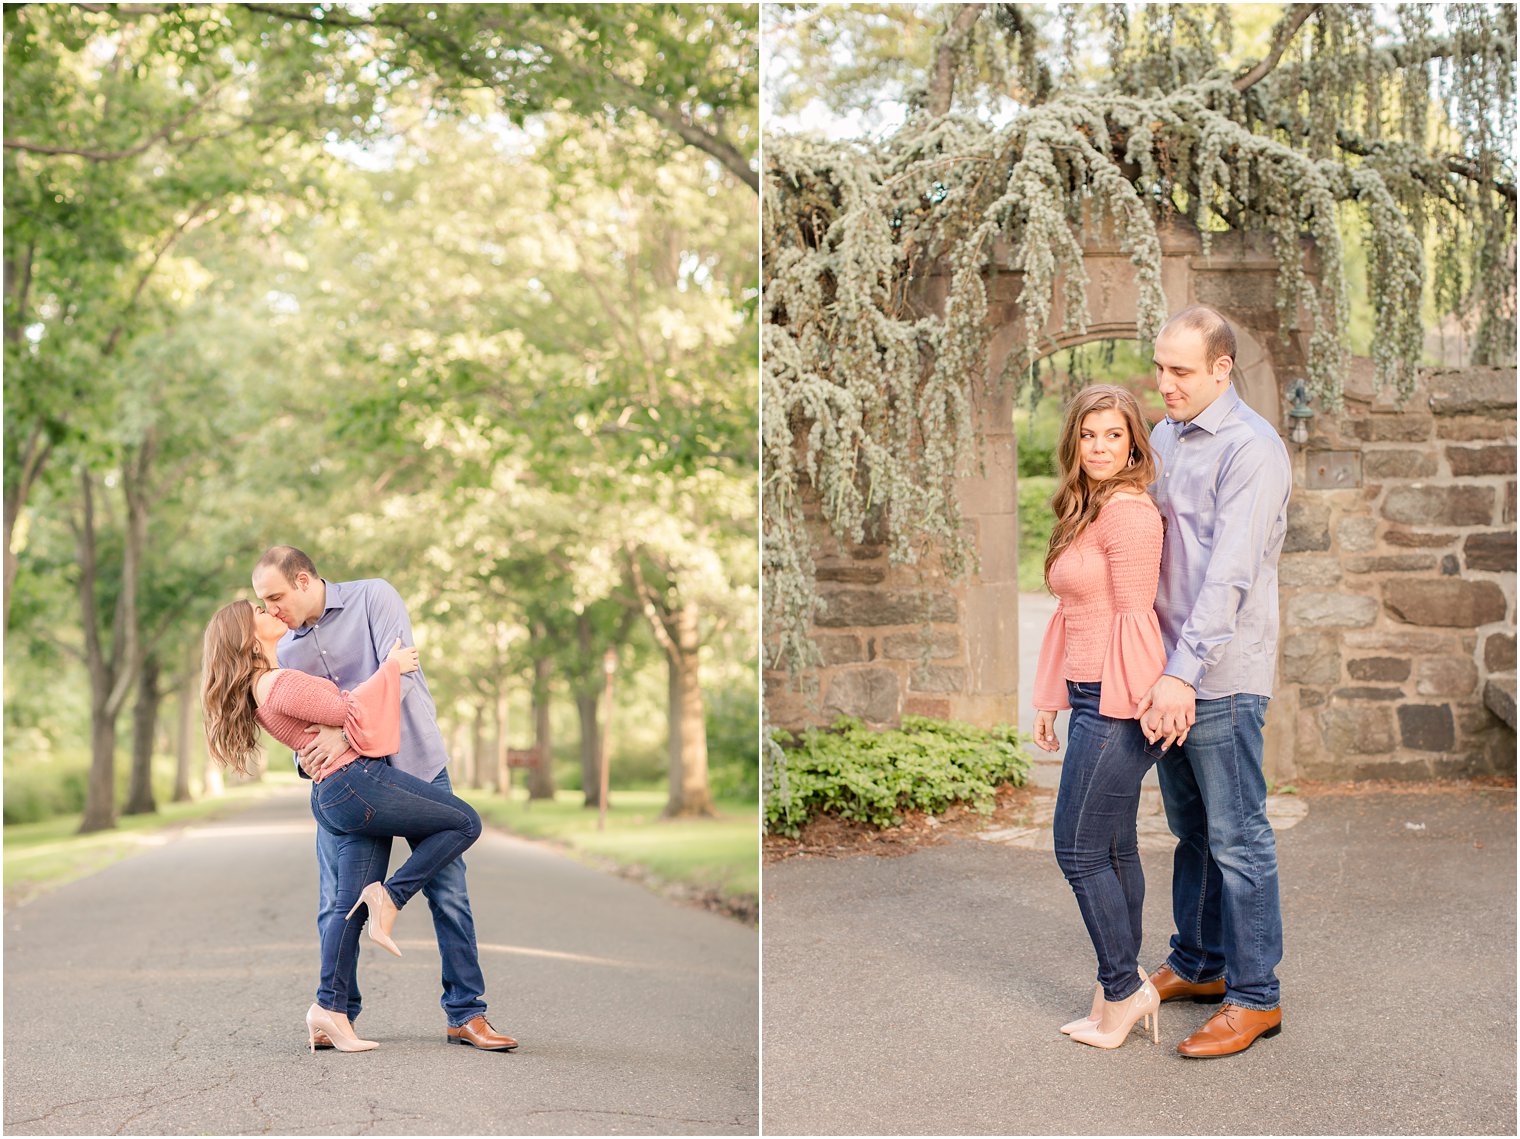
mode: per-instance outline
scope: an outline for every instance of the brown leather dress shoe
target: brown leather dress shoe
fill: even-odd
[[[332,1049],[334,1046],[331,1040],[323,1030],[319,1029],[313,1029],[310,1034],[309,1043],[315,1049]]]
[[[1248,1009],[1225,1003],[1201,1028],[1179,1044],[1176,1051],[1190,1058],[1217,1058],[1242,1052],[1258,1039],[1276,1036],[1281,1030],[1281,1009],[1263,1010]]]
[[[1149,978],[1163,1003],[1170,1000],[1187,999],[1197,1003],[1213,1003],[1221,998],[1226,990],[1226,984],[1222,978],[1209,982],[1195,983],[1186,981],[1176,975],[1167,965],[1163,965]]]
[[[519,1045],[516,1040],[496,1032],[483,1017],[478,1016],[461,1026],[448,1028],[446,1038],[449,1043],[472,1046],[479,1049],[497,1051],[511,1051]]]

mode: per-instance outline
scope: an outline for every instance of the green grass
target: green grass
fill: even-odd
[[[267,796],[284,780],[271,776],[263,782],[230,787],[223,796],[184,803],[162,803],[156,814],[119,817],[117,828],[80,836],[77,832],[82,816],[78,813],[56,816],[40,822],[4,826],[4,899],[7,908],[56,887],[92,874],[114,863],[168,841],[163,832],[188,823],[239,811]]]
[[[759,848],[758,805],[752,801],[718,800],[718,818],[666,820],[659,817],[667,798],[664,790],[612,790],[605,833],[597,830],[597,812],[583,807],[580,791],[560,791],[553,801],[527,802],[525,791],[515,790],[508,801],[488,792],[459,789],[487,821],[527,838],[555,840],[584,855],[612,861],[623,867],[640,868],[661,879],[719,891],[726,897],[759,896]]]

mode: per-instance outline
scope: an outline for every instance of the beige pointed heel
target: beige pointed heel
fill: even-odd
[[[1120,1002],[1105,1002],[1097,1025],[1091,1028],[1079,1028],[1070,1034],[1072,1040],[1100,1048],[1113,1049],[1122,1046],[1136,1022],[1142,1022],[1152,1037],[1153,1043],[1159,1044],[1159,994],[1147,980],[1137,992]]]
[[[306,1014],[309,1048],[314,1055],[315,1049],[315,1034],[319,1030],[325,1033],[335,1049],[342,1052],[356,1052],[372,1050],[379,1046],[377,1042],[359,1039],[353,1030],[346,1015],[334,1013],[314,1003]]]
[[[1086,1017],[1071,1021],[1060,1027],[1060,1032],[1067,1035],[1080,1028],[1094,1027],[1098,1025],[1104,1001],[1101,984],[1095,986],[1091,1010]],[[1143,983],[1147,979],[1144,969],[1140,967],[1138,971]]]
[[[377,881],[369,884],[361,892],[359,898],[345,917],[351,919],[361,905],[368,906],[368,930],[371,940],[397,957],[403,955],[389,934],[400,912],[382,883]]]

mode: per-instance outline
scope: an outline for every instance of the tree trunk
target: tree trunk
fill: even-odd
[[[534,728],[534,747],[539,757],[538,765],[531,769],[529,780],[529,794],[531,799],[553,799],[555,794],[555,783],[552,762],[549,686],[551,662],[547,656],[535,658],[534,665],[533,708]]]
[[[81,834],[114,828],[116,824],[114,772],[116,716],[110,710],[92,702],[91,717],[91,764],[87,785],[85,809],[79,830]]]
[[[176,747],[176,773],[173,802],[190,801],[193,797],[190,782],[191,770],[192,736],[196,726],[194,711],[198,700],[199,679],[198,656],[200,642],[198,638],[193,638],[187,656],[187,666],[184,679],[180,685],[178,716],[178,733]]]
[[[958,6],[949,26],[936,45],[927,95],[927,109],[930,115],[940,117],[948,112],[952,102],[956,74],[969,31],[981,14],[985,4],[969,3]]]
[[[160,667],[156,655],[150,653],[143,662],[139,676],[133,718],[132,754],[129,792],[123,814],[128,815],[155,813],[157,808],[152,786],[152,764],[161,695],[158,685]]]
[[[504,797],[509,796],[511,789],[511,771],[509,761],[509,713],[507,687],[503,681],[498,689],[495,704],[495,753],[494,757],[495,785],[497,793]]]
[[[474,712],[471,754],[472,758],[469,785],[478,790],[484,787],[485,775],[489,760],[486,749],[485,736],[485,710],[483,701],[476,704]]]
[[[667,817],[686,816],[711,816],[714,812],[708,784],[708,761],[704,702],[700,684],[699,665],[700,634],[696,606],[686,602],[673,615],[672,646],[667,649],[669,689],[669,797],[664,813]]]
[[[580,729],[580,757],[584,798],[583,805],[588,808],[598,808],[600,804],[600,733],[598,715],[598,698],[595,692],[583,692],[577,689],[575,697]]]

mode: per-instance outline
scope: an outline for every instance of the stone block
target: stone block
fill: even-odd
[[[1491,581],[1437,580],[1402,579],[1385,582],[1383,590],[1383,604],[1399,620],[1416,625],[1471,628],[1503,620],[1507,614],[1506,598],[1499,586]]]
[[[1516,678],[1512,676],[1491,678],[1484,686],[1484,704],[1509,726],[1512,731],[1516,730]]]
[[[1479,677],[1476,661],[1469,656],[1443,656],[1422,658],[1416,664],[1415,670],[1416,692],[1424,696],[1470,696],[1477,690]]]
[[[1321,707],[1327,699],[1322,688],[1316,687],[1305,687],[1300,690],[1299,697],[1300,705],[1305,708]]]
[[[1302,486],[1307,490],[1334,490],[1353,489],[1363,485],[1363,470],[1362,455],[1359,450],[1343,450],[1321,449],[1306,454]]]
[[[865,648],[861,638],[852,634],[837,634],[819,633],[813,639],[825,666],[831,666],[863,662],[867,659]]]
[[[1480,415],[1491,417],[1506,416],[1513,421],[1516,411],[1515,369],[1472,367],[1435,371],[1428,374],[1429,407],[1437,416]]]
[[[1411,704],[1399,707],[1397,711],[1401,745],[1409,750],[1437,752],[1449,750],[1455,743],[1455,728],[1450,705],[1423,705]]]
[[[982,584],[1016,583],[1018,578],[1018,521],[1015,515],[985,516],[976,520],[977,546],[979,566],[977,578]]]
[[[1398,744],[1392,705],[1380,702],[1335,702],[1317,715],[1326,750],[1332,755],[1376,755],[1392,751]]]
[[[1398,554],[1393,555],[1357,556],[1347,558],[1345,563],[1347,571],[1360,574],[1378,574],[1404,572],[1426,572],[1435,570],[1438,565],[1438,558],[1433,554]]]
[[[910,683],[911,690],[916,692],[940,694],[954,694],[966,691],[967,670],[963,666],[925,665],[917,668],[913,671]]]
[[[1017,514],[1017,486],[1014,449],[1009,447],[983,447],[984,473],[960,479],[957,485],[957,494],[965,516]]]
[[[1483,645],[1484,669],[1490,673],[1512,671],[1516,670],[1516,635],[1512,633],[1494,633],[1485,638]]]
[[[1435,534],[1390,528],[1382,538],[1387,545],[1403,548],[1440,548],[1450,546],[1457,539],[1452,534]]]
[[[868,585],[879,584],[887,578],[886,566],[853,564],[833,565],[825,565],[819,564],[814,575],[819,583],[838,583]]]
[[[1516,482],[1512,480],[1506,484],[1504,504],[1501,518],[1504,524],[1512,524],[1516,522]]]
[[[1347,664],[1347,672],[1352,679],[1364,681],[1388,681],[1401,682],[1408,679],[1411,674],[1412,664],[1409,659],[1396,657],[1370,657],[1350,660]]]
[[[1454,441],[1477,441],[1500,440],[1512,437],[1515,432],[1515,422],[1477,417],[1444,417],[1436,421],[1437,438]]]
[[[1455,577],[1461,575],[1461,565],[1455,554],[1448,553],[1441,557],[1439,566],[1440,572],[1443,576]]]
[[[1341,635],[1341,642],[1348,651],[1386,655],[1414,656],[1420,654],[1454,653],[1462,650],[1462,639],[1455,634],[1404,628],[1393,628],[1388,630],[1349,631]]]
[[[1383,516],[1391,521],[1419,525],[1456,526],[1484,526],[1492,523],[1496,495],[1491,487],[1440,485],[1426,483],[1393,488],[1388,493],[1383,506]]]
[[[1341,659],[1333,637],[1309,633],[1293,633],[1283,638],[1281,650],[1282,660],[1282,678],[1283,682],[1307,685],[1330,685],[1339,681]]]
[[[962,651],[961,638],[957,631],[941,630],[889,633],[881,638],[881,655],[886,659],[906,661],[915,661],[926,658],[933,659],[946,659],[959,657]]]
[[[1333,694],[1336,699],[1346,700],[1394,701],[1401,699],[1404,694],[1401,688],[1377,687],[1348,687],[1336,689]]]
[[[1468,476],[1514,474],[1516,470],[1516,447],[1512,444],[1500,444],[1491,446],[1469,447],[1447,446],[1447,456],[1454,476]]]
[[[1368,450],[1363,457],[1363,469],[1368,478],[1416,478],[1429,477],[1437,473],[1438,465],[1435,454],[1426,450],[1391,449],[1387,450]]]
[[[947,720],[951,718],[951,701],[946,698],[910,694],[903,701],[903,715],[922,716],[940,720]]]
[[[1376,520],[1367,516],[1352,516],[1341,519],[1336,528],[1336,537],[1341,550],[1348,553],[1366,552],[1373,549],[1376,543]]]
[[[1371,625],[1377,617],[1378,605],[1374,598],[1340,593],[1303,593],[1291,598],[1286,607],[1286,624],[1291,627],[1363,627]]]
[[[868,667],[840,671],[829,678],[824,705],[824,714],[831,719],[840,714],[853,716],[870,723],[880,724],[896,722],[899,716],[900,683],[897,674],[890,669],[881,667]]]
[[[955,599],[947,594],[935,592],[886,591],[858,589],[820,591],[827,608],[815,618],[815,625],[835,628],[846,627],[914,625],[925,621],[955,623],[958,616]]]
[[[966,658],[970,668],[971,684],[963,690],[973,694],[999,696],[1011,694],[1016,702],[1018,691],[1019,631],[1018,613],[1019,599],[1017,581],[999,584],[980,584],[968,590],[965,602]]]
[[[1289,502],[1285,540],[1282,550],[1284,554],[1308,551],[1324,551],[1330,548],[1329,518],[1330,512],[1327,504],[1317,501],[1306,501],[1294,496]]]
[[[1340,560],[1331,554],[1287,554],[1280,559],[1278,574],[1279,582],[1281,587],[1330,586],[1341,580],[1342,576]]]
[[[1349,433],[1355,438],[1365,442],[1418,442],[1430,439],[1433,432],[1433,419],[1430,415],[1416,412],[1384,412],[1351,419],[1348,425]]]
[[[1510,531],[1470,534],[1465,538],[1462,548],[1467,568],[1471,570],[1502,572],[1516,570],[1517,531]]]

